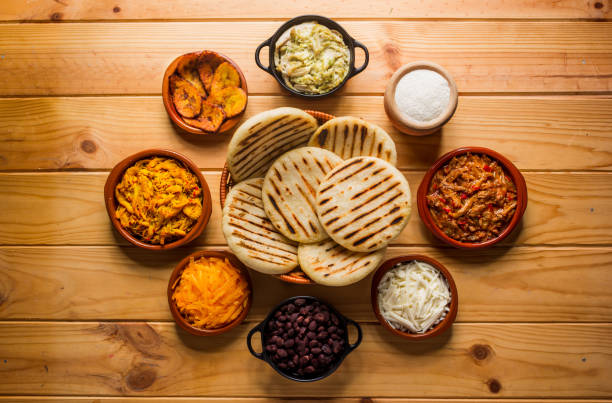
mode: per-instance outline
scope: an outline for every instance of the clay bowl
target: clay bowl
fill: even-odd
[[[442,67],[434,63],[425,61],[419,61],[407,64],[399,68],[388,81],[384,95],[384,107],[388,117],[395,128],[403,133],[418,136],[434,133],[450,120],[454,114],[457,107],[458,99],[458,94],[456,84],[449,72]],[[436,119],[424,123],[413,119],[401,112],[395,101],[395,91],[398,83],[405,74],[418,69],[425,69],[434,71],[443,76],[448,82],[450,89],[450,100],[448,106]]]
[[[448,244],[457,248],[470,249],[483,248],[491,246],[503,240],[516,228],[522,217],[527,206],[527,189],[525,180],[523,176],[516,166],[508,159],[495,151],[481,147],[462,147],[449,152],[438,159],[426,173],[422,180],[417,192],[417,205],[420,217],[428,229],[439,239]],[[435,224],[428,208],[426,198],[427,193],[433,175],[449,161],[454,157],[469,152],[475,154],[484,154],[499,162],[502,166],[506,174],[510,176],[516,187],[517,191],[517,206],[514,215],[506,228],[501,232],[499,236],[488,241],[477,243],[461,242],[451,238],[442,232]]]
[[[247,268],[232,254],[223,250],[202,250],[193,253],[185,258],[176,266],[171,275],[168,283],[167,292],[168,303],[172,316],[179,327],[192,334],[198,336],[211,336],[221,334],[227,332],[241,323],[247,316],[252,304],[253,296],[253,290],[252,281]],[[247,305],[240,315],[235,319],[223,327],[214,329],[203,329],[195,327],[188,323],[179,311],[172,299],[173,294],[176,281],[180,276],[185,268],[188,264],[191,258],[197,259],[201,257],[206,257],[227,258],[232,265],[240,270],[241,274],[247,279],[250,296],[247,301]]]
[[[314,282],[308,278],[304,272],[299,267],[288,273],[277,275],[274,276],[285,282],[305,285],[310,284],[314,284]],[[223,209],[226,197],[231,188],[234,184],[226,164],[223,169],[220,182],[220,201],[221,209]],[[317,119],[319,125],[321,125],[329,120],[335,118],[335,116],[319,111],[309,110],[304,111]]]
[[[228,57],[218,52],[210,51],[206,51],[188,53],[178,57],[168,66],[163,77],[162,90],[162,97],[165,108],[170,118],[175,125],[185,131],[194,134],[202,134],[206,135],[215,134],[222,134],[232,129],[240,120],[244,112],[223,122],[218,131],[213,133],[205,131],[199,128],[187,124],[176,110],[171,98],[169,82],[169,78],[175,71],[181,59],[185,57],[190,57],[199,56],[204,53],[211,54],[217,59],[219,63],[226,62],[230,63],[236,70],[240,77],[241,83],[240,87],[244,90],[247,95],[247,104],[248,102],[248,90],[246,80],[242,71],[234,61]]]
[[[115,166],[110,173],[105,184],[104,191],[105,203],[107,212],[113,226],[126,240],[134,245],[145,249],[154,250],[166,250],[175,248],[186,244],[197,238],[202,232],[207,224],[211,214],[212,206],[210,192],[206,181],[197,166],[193,162],[183,155],[173,151],[156,149],[152,149],[139,152],[124,159]],[[118,204],[115,198],[115,189],[121,180],[126,169],[130,167],[140,160],[151,156],[160,156],[169,157],[180,161],[195,174],[199,181],[202,192],[202,213],[188,234],[182,238],[170,243],[163,245],[152,244],[145,242],[134,236],[130,232],[123,228],[115,216],[115,212]]]
[[[373,277],[371,287],[371,302],[374,313],[376,317],[383,327],[395,335],[411,340],[421,340],[433,337],[446,331],[455,321],[458,309],[458,294],[455,282],[449,271],[439,262],[427,256],[415,254],[416,255],[410,255],[395,257],[386,261],[378,268]],[[403,331],[394,328],[383,318],[378,305],[378,287],[382,278],[387,272],[395,267],[398,263],[409,262],[414,260],[421,261],[429,264],[438,269],[444,276],[451,292],[451,299],[449,309],[446,316],[442,321],[426,332],[417,334]]]

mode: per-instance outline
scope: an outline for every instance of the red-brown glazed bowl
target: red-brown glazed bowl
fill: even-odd
[[[202,250],[193,253],[186,257],[176,266],[171,275],[168,283],[167,292],[168,303],[172,316],[179,327],[188,332],[194,335],[201,336],[211,336],[225,333],[240,324],[247,316],[252,304],[253,296],[253,290],[252,281],[247,268],[232,254],[223,250]],[[248,282],[249,295],[246,306],[240,314],[231,322],[222,327],[213,329],[205,329],[192,326],[183,316],[172,299],[174,289],[181,274],[192,258],[197,259],[202,257],[213,258],[211,257],[226,259],[235,267],[239,270],[241,274]]]
[[[164,75],[162,85],[162,100],[169,117],[176,126],[185,131],[194,134],[202,134],[206,135],[215,134],[222,134],[232,129],[240,120],[246,109],[246,104],[244,110],[239,114],[229,119],[225,120],[216,132],[208,132],[196,127],[190,125],[186,123],[178,112],[177,112],[171,97],[169,80],[171,75],[176,71],[178,65],[182,58],[187,57],[199,56],[206,53],[218,59],[219,62],[227,62],[233,66],[239,74],[241,83],[240,87],[247,95],[247,104],[248,102],[248,90],[246,80],[242,71],[236,63],[228,57],[220,53],[206,50],[199,52],[194,52],[182,55],[176,58],[167,68]]]
[[[516,228],[522,217],[527,206],[527,189],[525,180],[523,176],[516,166],[508,159],[502,155],[492,150],[481,147],[462,147],[449,152],[438,159],[426,173],[420,184],[417,194],[417,205],[419,214],[426,227],[439,239],[448,244],[458,248],[471,249],[489,247],[503,240]],[[454,239],[446,235],[434,222],[428,207],[426,197],[433,175],[454,157],[468,152],[474,154],[484,154],[499,162],[503,168],[505,173],[510,176],[517,189],[517,204],[515,212],[511,220],[505,229],[495,238],[479,243],[462,242]]]
[[[396,257],[385,261],[377,270],[373,276],[371,287],[371,302],[374,313],[377,319],[384,328],[396,335],[411,340],[421,340],[436,336],[446,331],[455,321],[458,309],[458,294],[456,285],[452,276],[448,270],[440,263],[434,259],[427,256],[416,254]],[[429,330],[423,333],[414,333],[406,332],[393,328],[381,314],[378,304],[378,287],[384,275],[399,263],[409,262],[414,260],[421,261],[429,264],[439,270],[445,278],[451,293],[451,299],[448,312],[442,321]]]
[[[208,222],[212,211],[212,205],[210,192],[207,183],[196,164],[183,155],[173,151],[157,149],[150,149],[139,152],[124,159],[115,166],[110,173],[105,184],[104,191],[105,204],[107,212],[113,226],[121,236],[134,245],[145,249],[154,250],[163,250],[172,249],[186,244],[194,240],[201,234]],[[115,214],[118,205],[115,195],[115,189],[120,182],[126,169],[134,165],[138,160],[154,156],[160,156],[172,158],[179,161],[193,173],[198,178],[202,192],[202,213],[192,228],[191,231],[181,238],[172,242],[162,245],[148,243],[131,234],[129,231],[122,227]]]

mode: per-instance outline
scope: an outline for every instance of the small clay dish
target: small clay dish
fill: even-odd
[[[516,228],[522,217],[526,209],[528,200],[526,183],[524,177],[515,165],[508,159],[495,151],[481,147],[462,147],[449,152],[438,159],[426,173],[422,180],[417,192],[417,206],[421,219],[430,231],[439,239],[456,248],[469,249],[483,248],[491,246],[503,240]],[[428,207],[426,197],[433,175],[454,157],[468,152],[474,154],[482,154],[486,155],[500,163],[504,171],[512,180],[516,187],[517,193],[517,204],[515,212],[507,227],[497,237],[484,242],[477,243],[463,242],[456,240],[446,235],[434,222]]]
[[[384,95],[384,107],[388,117],[395,128],[403,133],[418,136],[434,133],[450,120],[454,114],[457,107],[458,99],[458,94],[455,82],[450,74],[442,67],[435,63],[424,61],[419,61],[407,64],[399,68],[388,81]],[[449,84],[450,90],[450,98],[448,106],[438,117],[433,120],[425,122],[418,121],[413,119],[401,112],[395,100],[395,95],[397,84],[403,76],[412,71],[421,69],[425,69],[433,71],[443,76]]]
[[[374,313],[376,317],[383,327],[398,336],[411,340],[421,340],[433,337],[446,331],[455,321],[458,309],[458,294],[455,282],[449,271],[439,262],[427,256],[415,254],[397,257],[387,260],[378,268],[373,277],[371,285],[371,302]],[[442,321],[424,333],[416,333],[406,332],[393,328],[381,314],[378,304],[378,287],[384,275],[390,270],[400,263],[407,263],[414,260],[427,263],[439,270],[445,278],[451,294],[451,300],[449,306],[449,310]]]
[[[175,125],[185,131],[194,134],[203,134],[207,135],[214,134],[222,134],[232,129],[240,120],[245,110],[238,115],[224,121],[220,127],[216,132],[208,132],[188,124],[184,121],[181,115],[177,112],[171,97],[169,79],[172,74],[174,74],[181,59],[188,57],[199,57],[205,53],[214,60],[217,65],[223,62],[227,62],[235,68],[240,77],[240,87],[247,95],[247,105],[248,103],[248,90],[246,80],[242,71],[236,63],[228,57],[220,53],[206,50],[205,51],[188,53],[178,57],[168,66],[163,77],[162,88],[162,97],[165,108],[170,118]]]
[[[173,318],[179,327],[192,334],[198,336],[213,336],[227,332],[241,323],[247,316],[252,304],[253,296],[253,290],[252,281],[247,268],[237,259],[235,255],[223,250],[202,250],[193,253],[186,257],[176,266],[171,275],[168,283],[167,292],[168,303]],[[178,309],[172,298],[175,286],[178,284],[177,280],[192,258],[196,260],[201,257],[227,259],[233,266],[237,268],[247,281],[250,295],[247,300],[247,304],[239,316],[229,323],[222,327],[213,329],[205,329],[192,326],[183,316]]]
[[[115,166],[110,173],[105,184],[104,190],[104,194],[106,209],[113,226],[126,240],[134,245],[145,249],[154,250],[163,250],[172,249],[186,244],[197,238],[202,232],[207,224],[211,214],[212,209],[212,205],[210,193],[207,183],[196,164],[183,155],[173,151],[157,149],[151,149],[139,152],[124,159]],[[172,158],[179,161],[193,173],[198,178],[202,192],[202,213],[193,226],[190,232],[183,237],[173,242],[162,245],[148,243],[133,235],[129,231],[122,227],[119,221],[115,216],[118,203],[115,197],[115,189],[122,179],[124,172],[138,161],[145,158],[159,156]]]

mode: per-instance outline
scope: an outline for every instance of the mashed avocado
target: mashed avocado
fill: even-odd
[[[315,22],[307,22],[292,27],[281,35],[275,46],[275,62],[276,68],[282,75],[286,84],[291,88],[303,93],[316,94],[326,93],[337,87],[344,79],[348,73],[349,69],[350,52],[340,33]]]

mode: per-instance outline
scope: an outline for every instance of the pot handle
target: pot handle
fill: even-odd
[[[263,322],[262,322],[250,330],[247,336],[247,346],[251,354],[257,358],[266,361],[263,357],[263,350],[262,353],[258,353],[254,351],[251,341],[253,335],[258,332],[262,332]]]
[[[353,40],[354,47],[356,47],[361,48],[364,52],[365,56],[365,60],[363,64],[359,67],[356,67],[353,65],[354,68],[352,73],[351,76],[352,77],[360,73],[368,66],[369,60],[369,54],[368,50],[366,46],[360,42],[354,39]]]
[[[355,349],[361,344],[363,336],[362,330],[360,325],[356,322],[351,319],[347,318],[345,318],[347,322],[347,324],[349,324],[353,325],[356,329],[358,333],[356,342],[353,344],[349,344],[348,346],[349,352],[354,350]]]
[[[255,61],[258,67],[267,72],[270,74],[274,74],[273,73],[271,69],[271,66],[266,67],[261,63],[260,58],[260,52],[263,47],[267,47],[270,48],[271,38],[270,38],[260,44],[256,49],[255,54]]]

